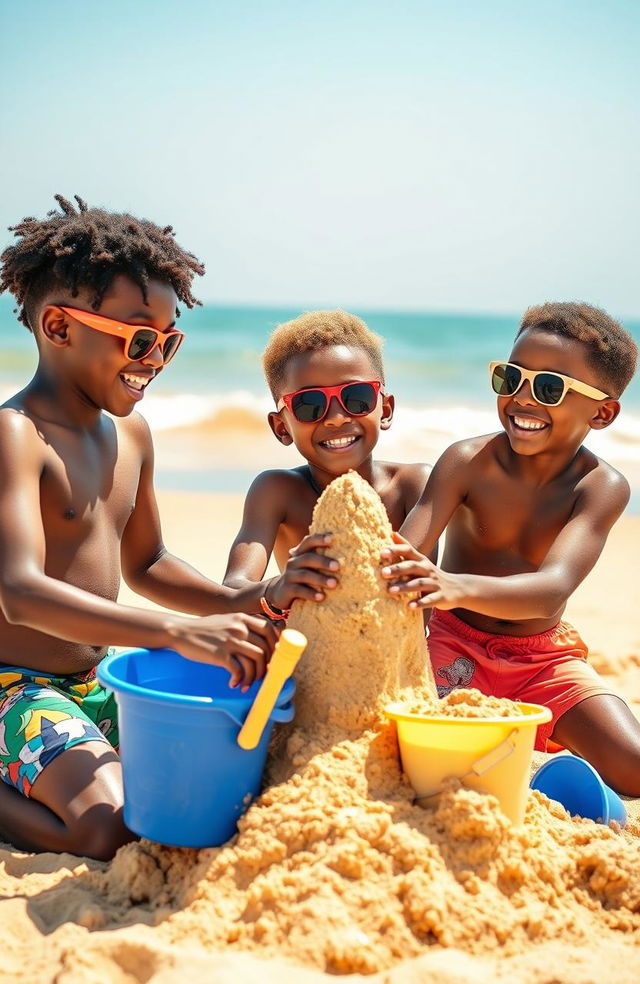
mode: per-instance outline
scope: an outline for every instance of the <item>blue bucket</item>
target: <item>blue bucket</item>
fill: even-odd
[[[169,649],[136,649],[107,656],[98,667],[98,678],[104,686],[115,692],[119,715],[120,752],[125,793],[124,820],[133,832],[164,844],[187,847],[219,846],[235,835],[237,822],[259,791],[273,722],[290,722],[295,714],[292,699],[296,687],[293,679],[286,680],[257,747],[247,751],[238,746],[237,737],[262,682],[256,681],[246,693],[228,687],[229,673],[222,668],[192,661]]]
[[[558,754],[541,766],[534,775],[530,784],[531,788],[539,790],[551,799],[558,801],[572,815],[588,818],[598,823],[608,824],[612,819],[623,827],[626,823],[627,815],[625,807],[621,799],[609,786],[605,784],[597,771],[583,759],[571,754]]]

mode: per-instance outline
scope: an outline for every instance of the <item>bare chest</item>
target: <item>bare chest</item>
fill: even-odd
[[[570,517],[575,503],[575,493],[569,485],[560,483],[538,488],[527,488],[520,483],[500,481],[486,481],[472,489],[454,520],[452,532],[465,537],[470,545],[487,556],[492,556],[497,564],[514,570],[536,568],[540,565],[557,536]]]
[[[313,512],[318,496],[311,488],[307,489],[303,487],[300,494],[289,500],[285,521],[279,527],[274,548],[274,554],[281,570],[284,569],[289,558],[289,550],[294,547],[308,534]],[[398,485],[388,482],[380,495],[393,529],[398,530],[406,518],[407,513],[402,492]]]
[[[105,433],[94,439],[69,433],[57,434],[47,445],[40,486],[41,511],[47,540],[51,542],[61,541],[68,545],[89,543],[95,535],[120,539],[134,506],[141,465],[138,454],[129,440],[114,429],[108,429]]]

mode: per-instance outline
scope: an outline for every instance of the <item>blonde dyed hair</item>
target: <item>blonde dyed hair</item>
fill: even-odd
[[[282,396],[287,365],[293,357],[308,352],[339,345],[361,349],[368,355],[375,375],[384,384],[384,371],[382,357],[383,339],[369,329],[363,320],[340,309],[306,312],[295,318],[276,327],[263,354],[263,367],[268,385],[275,400]]]

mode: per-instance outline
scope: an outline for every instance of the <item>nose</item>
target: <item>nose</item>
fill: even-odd
[[[349,415],[343,409],[336,396],[332,396],[323,423],[328,424],[331,426],[341,426],[344,421],[349,419]]]
[[[157,370],[163,367],[164,363],[164,359],[160,341],[158,341],[154,346],[149,353],[148,353],[140,360],[142,364],[151,366]]]
[[[512,398],[513,400],[521,405],[538,405],[538,402],[533,394],[532,386],[530,380],[525,379],[521,386]]]

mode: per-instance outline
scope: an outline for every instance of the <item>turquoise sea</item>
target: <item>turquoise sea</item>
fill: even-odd
[[[455,439],[498,429],[494,398],[488,385],[488,361],[508,356],[518,323],[518,316],[421,312],[354,311],[385,339],[386,387],[396,395],[398,410],[384,450],[384,456],[429,461]],[[157,436],[180,429],[186,434],[198,429],[221,438],[220,430],[232,429],[235,441],[243,432],[253,440],[273,441],[264,419],[272,405],[262,375],[260,357],[271,331],[280,322],[301,313],[297,308],[228,307],[208,305],[183,313],[180,325],[188,335],[177,358],[153,385],[140,406]],[[640,485],[640,373],[624,394],[623,411],[611,429],[588,439],[590,446],[629,476],[634,487],[634,511],[640,510],[636,486]],[[160,486],[243,491],[256,470],[249,446],[246,455],[227,460],[180,462],[179,474],[159,460],[156,480]],[[0,300],[0,397],[4,398],[28,380],[35,366],[35,343],[28,331],[14,319],[12,299],[3,296]],[[640,322],[624,322],[640,343]]]

